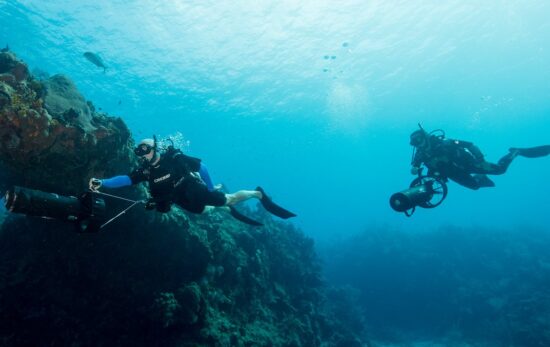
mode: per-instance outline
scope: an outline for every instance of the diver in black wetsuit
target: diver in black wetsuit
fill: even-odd
[[[533,158],[548,156],[550,152],[550,145],[527,148],[510,148],[508,153],[501,158],[496,164],[486,161],[483,154],[477,146],[470,142],[458,140],[446,139],[444,135],[436,135],[421,128],[410,135],[410,144],[416,148],[413,156],[411,173],[418,174],[420,166],[424,164],[429,170],[428,174],[450,179],[461,185],[474,190],[484,187],[495,187],[494,182],[486,175],[499,175],[505,173],[512,161],[518,156]]]
[[[118,176],[107,179],[91,178],[89,186],[91,190],[96,191],[101,187],[116,188],[137,184],[143,182],[148,182],[151,198],[146,204],[146,209],[155,209],[160,212],[169,212],[173,203],[186,210],[195,213],[202,213],[210,206],[219,207],[228,206],[232,215],[243,222],[255,225],[260,224],[239,214],[232,206],[243,201],[253,198],[259,199],[266,210],[279,217],[286,219],[297,215],[275,204],[265,193],[261,187],[257,187],[256,190],[241,190],[229,195],[214,189],[210,189],[204,181],[210,181],[207,172],[199,159],[185,155],[179,150],[169,147],[164,153],[160,154],[156,147],[156,141],[152,139],[145,139],[140,142],[133,152],[140,157],[143,164],[128,175]]]

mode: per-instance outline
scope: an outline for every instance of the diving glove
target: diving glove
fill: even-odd
[[[100,179],[95,178],[91,178],[89,181],[89,189],[93,191],[97,191],[102,185],[102,180]]]

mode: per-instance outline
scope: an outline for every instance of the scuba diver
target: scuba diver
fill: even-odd
[[[213,207],[228,207],[232,216],[239,220],[252,225],[261,225],[261,224],[241,214],[233,206],[239,203],[252,198],[258,199],[266,210],[279,217],[285,219],[295,217],[295,214],[275,204],[266,194],[262,188],[258,187],[254,190],[242,190],[229,194],[224,193],[213,185],[207,170],[200,159],[185,155],[179,149],[175,149],[173,145],[169,146],[161,154],[157,147],[156,138],[142,140],[133,151],[140,159],[141,165],[129,174],[105,179],[91,178],[89,182],[89,189],[96,192],[100,187],[111,188],[118,188],[133,185],[147,181],[149,185],[149,190],[151,197],[145,204],[146,209],[150,210],[155,209],[160,212],[169,212],[173,203],[190,212],[199,214],[209,210]]]
[[[512,162],[517,156],[532,158],[542,157],[550,155],[550,145],[527,148],[510,148],[508,153],[501,158],[496,164],[486,161],[482,152],[477,146],[470,142],[445,138],[445,132],[439,129],[428,133],[419,125],[420,129],[413,132],[410,136],[410,145],[414,146],[411,173],[417,176],[423,163],[428,169],[428,175],[449,179],[465,187],[476,190],[483,187],[495,187],[494,182],[486,175],[500,175],[505,173]]]

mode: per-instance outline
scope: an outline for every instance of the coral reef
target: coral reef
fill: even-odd
[[[94,131],[95,127],[91,125],[92,117],[90,108],[83,96],[79,93],[72,81],[65,76],[60,75],[56,75],[42,82],[45,90],[44,101],[44,105],[49,114],[54,118],[64,120],[66,124],[70,124],[74,126],[82,128],[86,132]]]
[[[0,346],[43,345],[120,346],[347,346],[350,341],[358,345],[361,327],[340,328],[348,324],[339,321],[333,312],[348,304],[329,295],[320,277],[320,268],[312,240],[291,225],[273,220],[258,209],[246,212],[265,223],[264,227],[249,227],[220,212],[203,215],[192,215],[175,208],[169,213],[145,212],[137,206],[97,234],[75,234],[70,223],[12,214],[8,214],[0,229]],[[104,176],[127,171],[134,165],[129,131],[121,119],[98,114],[67,78],[58,75],[38,81],[28,74],[28,68],[11,53],[0,53],[0,164],[8,173],[0,178],[3,184],[18,184],[64,194],[76,194],[83,190],[89,177]],[[106,200],[109,216],[113,216],[126,206],[118,200]],[[127,188],[116,192],[128,196],[143,194],[139,189]]]
[[[12,174],[11,183],[23,185],[45,190],[55,190],[61,193],[76,194],[82,190],[91,174],[108,174],[127,169],[132,162],[131,152],[128,147],[131,141],[130,132],[122,120],[97,113],[93,110],[76,89],[73,83],[64,76],[57,75],[43,81],[36,80],[31,76],[25,63],[19,60],[10,52],[1,52],[0,57],[0,161]]]

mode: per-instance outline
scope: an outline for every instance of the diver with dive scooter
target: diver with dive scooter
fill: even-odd
[[[427,133],[419,123],[419,129],[410,134],[410,145],[413,146],[412,165],[411,173],[419,176],[411,182],[410,188],[394,195],[390,198],[390,204],[393,209],[399,212],[404,212],[407,216],[412,215],[416,206],[431,208],[438,206],[447,197],[447,181],[451,180],[461,185],[474,190],[485,187],[495,187],[494,182],[486,175],[500,175],[505,173],[512,162],[516,157],[536,158],[550,155],[550,145],[546,145],[527,148],[512,148],[496,163],[488,162],[479,148],[471,142],[446,138],[444,130],[438,129]],[[423,175],[422,166],[428,169],[427,174]]]
[[[77,232],[97,232],[138,204],[143,204],[147,210],[156,210],[163,213],[169,212],[173,204],[192,213],[201,213],[210,211],[215,207],[226,209],[232,217],[244,223],[258,227],[263,224],[244,215],[233,206],[252,198],[258,199],[265,210],[278,217],[284,219],[295,217],[295,214],[278,205],[259,186],[254,190],[242,190],[232,193],[224,193],[213,186],[206,168],[199,158],[187,156],[171,144],[165,148],[159,148],[155,135],[152,139],[143,139],[133,151],[142,163],[139,167],[128,174],[105,179],[91,178],[89,182],[89,190],[77,197],[61,195],[15,186],[6,193],[5,202],[6,209],[12,212],[74,222]],[[150,198],[145,200],[133,200],[98,191],[100,187],[117,188],[138,184],[147,181]],[[107,220],[104,196],[125,201],[131,204],[115,216]]]

